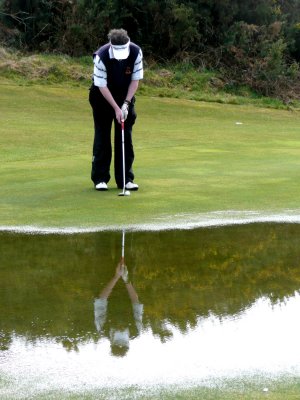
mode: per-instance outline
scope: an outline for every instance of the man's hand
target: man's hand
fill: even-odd
[[[120,261],[117,266],[115,272],[115,278],[118,279],[123,275],[124,270],[124,266],[123,262],[125,261]]]
[[[128,266],[124,265],[122,276],[123,281],[126,283],[128,283],[129,282],[128,271],[127,267]]]
[[[116,108],[115,111],[116,120],[117,120],[120,125],[121,123],[121,122],[123,119],[123,113],[121,109],[120,108]]]
[[[123,116],[123,117],[124,122],[127,118],[128,114],[129,102],[125,101],[122,106],[121,109]]]
[[[118,279],[121,277],[125,283],[128,283],[129,279],[128,275],[128,271],[127,267],[124,263],[124,259],[121,259],[121,260],[118,264],[116,268],[115,274],[115,278]]]

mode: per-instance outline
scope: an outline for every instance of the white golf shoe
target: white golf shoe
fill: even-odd
[[[108,190],[108,187],[106,183],[105,182],[101,182],[95,185],[95,189],[100,191],[104,191]]]
[[[131,182],[127,182],[125,186],[126,191],[127,190],[131,190],[135,191],[139,189],[139,188],[138,184]]]

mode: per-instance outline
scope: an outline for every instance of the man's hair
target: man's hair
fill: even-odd
[[[113,29],[109,31],[108,38],[112,45],[121,45],[125,44],[130,40],[128,34],[126,30],[122,29]]]
[[[127,353],[129,349],[127,346],[111,345],[111,352],[112,356],[119,357],[124,357]]]

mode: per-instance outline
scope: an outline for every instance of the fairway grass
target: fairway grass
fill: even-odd
[[[299,215],[300,185],[300,139],[299,135],[300,113],[296,111],[276,110],[244,106],[226,105],[185,100],[137,96],[137,108],[138,118],[134,129],[135,159],[134,170],[140,190],[127,197],[119,197],[113,175],[107,192],[96,192],[90,179],[93,133],[93,124],[87,89],[72,87],[0,85],[0,141],[1,161],[0,212],[1,226],[6,228],[21,227],[51,228],[116,229],[120,227],[175,226],[178,221],[184,226],[186,220],[198,221],[202,217],[218,211],[222,217],[230,211],[248,215],[254,212],[258,215]]]

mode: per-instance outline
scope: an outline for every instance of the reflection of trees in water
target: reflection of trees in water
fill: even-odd
[[[8,350],[12,342],[12,337],[10,333],[9,332],[1,331],[0,332],[0,351],[3,351]]]
[[[151,321],[167,320],[184,332],[190,326],[195,326],[198,317],[205,317],[212,314],[221,318],[228,315],[233,315],[240,312],[249,307],[259,298],[263,296],[267,297],[274,303],[279,302],[292,295],[300,288],[300,274],[299,263],[300,259],[299,236],[299,225],[263,225],[255,224],[222,228],[205,229],[189,232],[185,234],[176,231],[168,233],[169,242],[174,246],[165,247],[162,233],[153,236],[149,247],[145,248],[142,253],[136,255],[136,265],[137,287],[142,288],[147,294],[147,302],[145,302],[145,315]],[[142,234],[136,239],[143,241]],[[139,250],[140,246],[136,244],[135,248]],[[147,263],[142,261],[146,259]]]
[[[149,328],[164,341],[171,336],[169,323],[184,332],[190,327],[196,326],[198,318],[213,314],[221,318],[241,312],[263,295],[275,303],[293,295],[300,287],[300,234],[300,225],[254,224],[250,225],[194,230],[127,234],[127,265],[135,287],[144,306],[144,327]],[[120,232],[66,236],[54,236],[0,235],[0,281],[1,343],[2,349],[10,345],[10,334],[14,332],[31,340],[42,337],[54,338],[67,349],[77,350],[79,344],[86,340],[99,341],[99,336],[95,329],[93,318],[93,299],[98,295],[100,287],[108,281],[120,257]],[[118,312],[118,296],[110,311],[114,315]],[[125,295],[119,287],[117,296]]]

